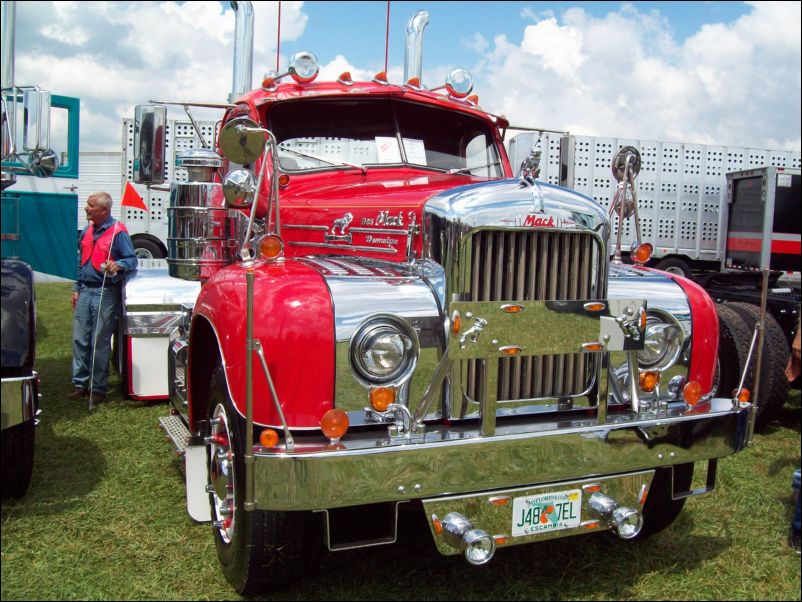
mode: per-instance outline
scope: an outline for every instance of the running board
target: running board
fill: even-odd
[[[187,510],[191,518],[198,522],[211,522],[211,514],[209,496],[206,487],[208,481],[207,472],[207,456],[208,448],[204,445],[189,445],[190,434],[184,422],[179,415],[172,415],[159,418],[160,426],[173,444],[179,457],[183,458],[185,473]]]

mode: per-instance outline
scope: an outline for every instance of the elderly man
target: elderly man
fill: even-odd
[[[136,271],[137,261],[132,241],[124,225],[111,217],[112,197],[104,191],[89,195],[85,208],[88,224],[79,237],[79,255],[77,280],[73,288],[72,305],[74,313],[73,328],[73,364],[72,383],[76,389],[68,397],[75,400],[91,394],[91,403],[100,403],[106,400],[111,340],[121,310],[122,288],[125,282]]]

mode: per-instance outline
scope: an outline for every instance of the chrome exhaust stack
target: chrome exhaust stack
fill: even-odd
[[[459,513],[451,512],[442,520],[443,535],[447,543],[456,549],[463,551],[465,557],[469,564],[476,566],[487,564],[495,553],[495,540],[486,532],[480,529],[475,529],[468,519]]]
[[[242,94],[252,89],[252,75],[254,28],[254,15],[251,1],[229,2],[235,12],[235,31],[232,92],[229,97],[229,102],[233,103]]]
[[[629,507],[622,506],[615,500],[609,496],[599,492],[593,493],[588,503],[591,508],[600,514],[608,524],[618,535],[622,539],[631,539],[637,536],[643,528],[643,517],[640,511]]]
[[[410,19],[406,27],[405,48],[404,77],[405,83],[412,78],[416,78],[421,82],[422,66],[423,31],[428,24],[429,16],[426,11],[421,10],[415,13]]]

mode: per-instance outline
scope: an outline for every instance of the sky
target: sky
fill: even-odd
[[[423,86],[441,87],[447,73],[457,66],[471,71],[482,109],[506,116],[514,125],[566,130],[573,134],[801,151],[801,128],[801,2],[430,2],[390,2],[388,74],[391,83],[403,80],[405,24],[413,13],[423,8],[430,16],[423,43]],[[150,99],[225,102],[231,90],[234,18],[228,2],[16,2],[16,84],[38,85],[56,94],[78,97],[81,102],[81,151],[120,150],[122,117],[133,117],[133,107]],[[281,2],[279,69],[284,70],[292,53],[305,49],[317,55],[321,66],[320,79],[332,80],[348,69],[355,80],[369,79],[384,66],[388,2],[285,2]],[[253,2],[255,18],[253,82],[257,86],[265,72],[277,68],[278,2]],[[199,119],[220,117],[201,113]]]

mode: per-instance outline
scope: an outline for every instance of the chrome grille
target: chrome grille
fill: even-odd
[[[591,234],[576,232],[550,231],[497,231],[483,230],[473,235],[471,242],[470,301],[556,300],[583,300],[598,296],[598,245]],[[503,401],[526,399],[571,397],[586,392],[591,380],[590,358],[586,353],[499,359],[497,399]],[[468,360],[466,389],[467,397],[482,402],[484,386],[480,360]]]

